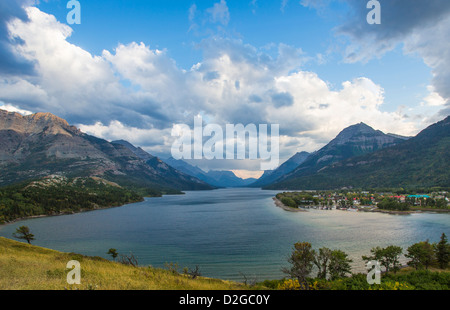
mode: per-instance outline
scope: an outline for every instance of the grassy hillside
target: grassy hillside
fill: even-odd
[[[299,290],[298,281],[291,279],[267,280],[251,286],[236,282],[200,277],[193,278],[188,275],[178,273],[171,270],[161,269],[150,267],[136,267],[117,262],[110,261],[100,257],[90,257],[72,253],[65,253],[28,244],[0,237],[0,290],[146,290],[246,290],[253,289],[276,290]],[[310,289],[317,290],[397,290],[401,289],[412,290],[448,290],[450,286],[450,266],[445,271],[431,266],[429,270],[414,270],[410,266],[395,273],[383,274],[381,284],[372,286],[367,283],[366,274],[353,274],[352,276],[330,281],[316,278],[308,278]],[[66,269],[66,264],[72,260],[77,260],[81,267],[81,284],[68,285],[66,278],[70,269]]]
[[[0,237],[0,290],[53,290],[76,289],[87,290],[91,289],[104,290],[223,290],[248,289],[248,287],[235,282],[200,277],[193,279],[188,276],[175,273],[171,271],[149,267],[137,267],[107,260],[99,257],[89,257],[78,254],[60,252]],[[66,269],[66,264],[71,260],[76,260],[80,262],[81,268],[81,285],[70,285],[66,282],[67,274],[70,270]]]

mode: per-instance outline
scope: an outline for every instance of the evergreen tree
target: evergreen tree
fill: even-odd
[[[443,269],[447,268],[450,258],[450,246],[447,242],[447,238],[444,232],[441,236],[440,241],[435,246],[435,253],[436,259],[441,269]]]
[[[335,250],[331,252],[331,257],[329,265],[329,271],[331,280],[334,280],[345,277],[349,273],[351,273],[351,268],[350,263],[353,261],[347,257],[349,256],[344,252],[340,250]]]

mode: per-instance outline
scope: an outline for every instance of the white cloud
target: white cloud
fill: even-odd
[[[192,22],[195,18],[195,16],[197,12],[197,7],[195,3],[191,5],[188,12],[189,12],[189,16],[188,17],[189,21],[191,21]]]
[[[78,46],[70,43],[66,40],[72,33],[72,29],[68,26],[58,22],[54,16],[45,13],[34,7],[28,7],[26,11],[30,22],[24,22],[18,19],[10,23],[10,32],[15,36],[20,38],[25,43],[16,47],[16,51],[22,56],[36,64],[37,76],[25,80],[14,81],[14,87],[26,86],[34,92],[38,92],[38,97],[42,98],[37,105],[37,109],[50,109],[64,117],[68,115],[81,116],[88,111],[94,112],[98,109],[97,113],[106,111],[105,105],[114,99],[120,97],[120,85],[109,65],[102,57],[92,55]],[[10,87],[13,83],[2,80],[2,86]]]
[[[145,129],[123,125],[120,121],[115,120],[106,125],[98,122],[93,125],[78,124],[77,126],[82,132],[102,138],[109,141],[121,140],[125,140],[137,146],[140,146],[151,153],[169,153],[171,144],[173,139],[171,137],[171,129],[166,129],[160,130],[155,128]]]
[[[37,77],[18,76],[13,78],[0,77],[0,100],[24,110],[52,112],[78,125],[84,131],[109,140],[125,139],[155,154],[164,153],[168,156],[171,144],[171,127],[177,123],[192,124],[195,115],[201,114],[203,119],[223,126],[227,123],[238,124],[280,124],[282,161],[299,151],[314,151],[330,140],[345,127],[363,121],[377,129],[405,135],[415,134],[421,127],[396,112],[382,112],[383,88],[367,78],[362,77],[351,81],[343,81],[341,89],[331,90],[328,83],[312,72],[303,71],[302,66],[311,59],[300,49],[283,44],[278,44],[276,57],[267,54],[266,49],[254,47],[239,40],[214,36],[203,40],[199,45],[204,55],[203,60],[187,71],[178,67],[165,50],[154,49],[142,43],[119,44],[113,51],[105,51],[98,57],[67,41],[72,32],[71,28],[58,22],[54,16],[45,13],[36,8],[28,8],[29,23],[18,19],[10,25],[10,31],[25,42],[15,51],[36,64]],[[243,170],[257,170],[260,162],[246,161],[210,161],[206,166]],[[222,1],[215,6],[215,18],[227,20],[226,2]]]
[[[0,101],[1,104],[0,107],[1,110],[5,110],[11,112],[16,112],[23,115],[28,115],[33,114],[33,112],[21,109],[14,106],[10,104],[6,104]]]
[[[448,101],[450,98],[450,91],[449,87],[450,83],[450,54],[448,38],[450,37],[450,8],[446,18],[439,20],[434,24],[416,31],[405,40],[404,51],[411,54],[419,54],[427,65],[432,69],[433,79],[432,81],[434,89],[439,95]]]
[[[421,104],[421,105],[437,107],[442,107],[446,104],[446,100],[439,95],[435,90],[433,86],[429,85],[426,89],[430,92],[429,93],[423,100],[424,100]]]
[[[219,3],[215,3],[213,7],[206,10],[210,15],[210,18],[211,22],[216,23],[220,23],[225,26],[229,23],[230,19],[230,15],[229,10],[227,4],[225,0],[220,0],[220,2]]]
[[[447,107],[449,106],[450,94],[450,56],[448,39],[450,35],[450,2],[439,0],[416,1],[412,2],[408,0],[382,1],[382,21],[380,25],[373,26],[364,22],[367,11],[360,1],[354,0],[345,0],[352,9],[353,15],[337,28],[337,34],[348,36],[349,40],[345,52],[345,59],[349,62],[365,62],[373,58],[379,58],[399,45],[403,45],[403,53],[419,55],[432,70],[433,77],[432,85],[437,93],[447,101]],[[305,5],[314,6],[310,0],[302,0]],[[323,0],[318,3],[329,5],[330,0]],[[443,111],[441,116],[448,116]]]
[[[11,103],[21,104],[25,103],[24,107],[25,106],[33,106],[49,103],[50,99],[48,96],[46,91],[39,85],[35,85],[26,80],[19,77],[15,77],[3,78],[3,80],[0,76],[0,88],[1,100]]]

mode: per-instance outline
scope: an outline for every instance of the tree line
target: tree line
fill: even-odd
[[[31,182],[0,188],[0,224],[6,222],[21,218],[39,215],[49,215],[67,212],[76,212],[98,208],[116,206],[139,201],[143,199],[139,194],[121,187],[111,185],[89,178],[80,178],[76,179],[70,179],[50,184],[46,184],[39,182]]]
[[[291,278],[283,282],[280,287],[286,289],[294,289],[307,290],[318,281],[329,281],[331,282],[345,278],[352,277],[351,268],[350,264],[352,260],[348,258],[348,254],[340,250],[334,250],[324,247],[317,250],[314,250],[309,242],[296,242],[288,259],[290,266],[281,270]],[[428,270],[430,266],[436,266],[441,269],[447,269],[450,259],[450,246],[448,243],[447,236],[443,232],[438,243],[430,243],[429,240],[413,244],[406,249],[405,257],[409,259],[407,265],[417,270]],[[403,250],[400,246],[390,245],[386,247],[375,247],[371,249],[371,255],[361,256],[365,262],[376,261],[384,268],[384,274],[395,273],[401,268],[400,260]],[[314,266],[317,271],[316,277],[312,277]],[[450,286],[448,279],[446,285]]]

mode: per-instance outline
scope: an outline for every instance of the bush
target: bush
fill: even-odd
[[[415,287],[415,289],[422,290],[446,290],[450,289],[450,272],[434,272],[427,270],[419,270],[395,275],[387,275],[385,278],[388,280],[402,282],[407,283]]]
[[[410,206],[406,203],[403,203],[391,198],[385,198],[380,202],[378,203],[377,207],[380,209],[387,210],[406,211],[410,210]]]

